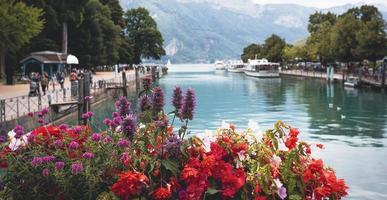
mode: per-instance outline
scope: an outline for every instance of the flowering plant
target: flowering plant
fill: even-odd
[[[244,131],[237,131],[234,125],[228,125],[208,134],[187,137],[189,121],[194,119],[195,95],[191,88],[184,93],[180,87],[174,88],[172,102],[175,110],[166,114],[163,108],[165,104],[164,94],[160,87],[150,88],[151,83],[147,78],[144,89],[139,98],[136,110],[132,110],[132,104],[125,98],[119,98],[115,104],[117,111],[112,114],[112,118],[103,120],[107,127],[106,131],[95,133],[87,126],[68,127],[64,125],[58,126],[44,124],[26,135],[21,127],[14,128],[15,135],[19,138],[26,138],[24,144],[12,149],[6,143],[1,154],[0,161],[6,169],[2,176],[2,189],[0,197],[6,199],[137,199],[135,198],[160,200],[173,199],[253,199],[257,200],[272,199],[339,199],[347,194],[347,187],[342,179],[338,179],[332,169],[324,166],[323,161],[314,159],[311,155],[311,150],[316,146],[321,148],[321,144],[313,145],[298,140],[299,130],[278,121],[274,127],[262,134],[258,134],[251,129]],[[180,128],[175,129],[174,125],[180,123]]]

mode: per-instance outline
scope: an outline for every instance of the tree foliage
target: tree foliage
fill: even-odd
[[[14,53],[19,50],[22,46],[26,44],[42,30],[44,21],[39,18],[42,16],[42,10],[37,8],[26,6],[26,4],[12,0],[0,0],[0,55],[1,59],[0,68],[0,78],[4,74],[5,64],[5,55],[9,52]]]
[[[162,46],[163,44],[163,38],[158,28],[156,23],[149,13],[145,8],[140,7],[135,9],[131,9],[126,12],[124,16],[125,22],[125,35],[133,47],[133,57],[132,64],[137,64],[141,63],[141,58],[146,58],[159,59],[166,54]]]
[[[258,44],[251,44],[244,48],[243,53],[241,56],[241,59],[245,62],[246,62],[250,59],[261,58],[262,56],[262,45]]]

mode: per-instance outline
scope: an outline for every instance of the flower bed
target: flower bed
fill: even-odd
[[[21,126],[16,127],[10,135],[10,140],[3,145],[3,149],[0,153],[0,166],[4,168],[0,195],[1,199],[152,199],[160,200],[173,199],[191,200],[200,199],[253,199],[257,200],[270,199],[340,199],[348,193],[343,179],[338,179],[332,169],[324,165],[322,160],[314,159],[311,155],[312,149],[324,147],[319,144],[309,144],[298,139],[299,130],[286,125],[280,121],[275,124],[273,129],[268,130],[261,135],[257,135],[253,130],[239,131],[231,124],[203,137],[188,135],[188,122],[194,118],[195,99],[194,90],[188,89],[185,93],[177,86],[174,91],[172,103],[175,110],[166,114],[163,109],[165,103],[163,91],[157,87],[152,89],[150,80],[146,79],[136,110],[132,111],[130,102],[123,97],[116,101],[117,112],[112,113],[112,119],[105,119],[106,131],[95,133],[87,126],[69,127],[65,125],[45,125],[44,118],[46,111],[38,113],[38,121],[43,123],[30,133],[25,134]],[[91,118],[93,113],[88,113],[84,118]],[[180,128],[174,130],[175,124],[181,124]]]

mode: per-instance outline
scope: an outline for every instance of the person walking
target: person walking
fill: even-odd
[[[73,69],[70,74],[70,75],[69,79],[70,77],[71,89],[71,95],[72,97],[76,97],[77,96],[78,86],[78,78],[77,71],[74,69]]]
[[[56,75],[56,78],[58,82],[59,83],[62,90],[64,90],[64,87],[65,75],[63,71],[58,71]]]
[[[41,78],[41,84],[43,95],[47,94],[46,93],[47,88],[48,90],[49,81],[49,77],[47,73],[48,72],[44,72]]]

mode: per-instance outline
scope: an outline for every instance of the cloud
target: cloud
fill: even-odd
[[[254,2],[258,4],[297,4],[305,6],[321,8],[327,8],[336,6],[340,6],[346,4],[381,4],[385,6],[387,6],[387,1],[385,0],[339,0],[341,1],[333,0],[251,0]]]

